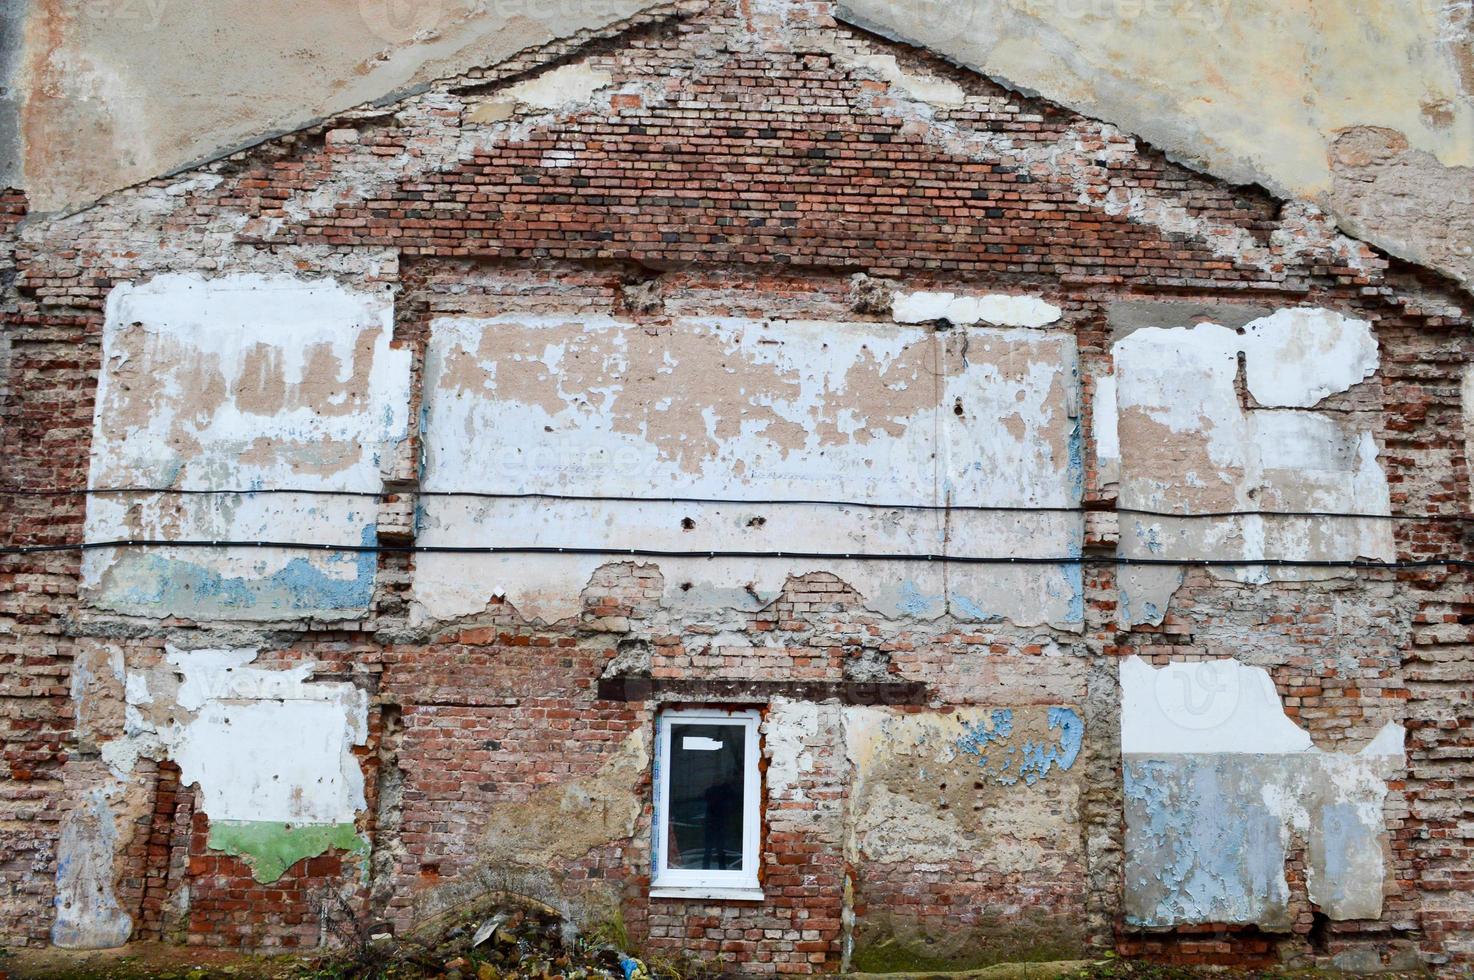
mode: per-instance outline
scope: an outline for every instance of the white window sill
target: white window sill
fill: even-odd
[[[650,898],[674,898],[704,900],[745,901],[761,901],[765,898],[761,887],[723,887],[688,885],[652,885],[649,894]]]

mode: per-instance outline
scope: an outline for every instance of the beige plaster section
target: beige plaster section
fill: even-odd
[[[1329,203],[1347,230],[1374,241],[1394,254],[1424,262],[1451,274],[1467,286],[1474,282],[1474,167],[1445,167],[1430,151],[1410,145],[1408,138],[1397,130],[1379,127],[1354,127],[1341,133],[1332,146],[1333,180]]]
[[[524,49],[624,19],[648,5],[640,0],[576,0],[553,4],[524,0],[488,4],[482,0],[336,0],[330,3],[301,3],[290,0],[223,0],[204,4],[166,0],[103,0],[81,4],[36,0],[27,11],[14,87],[22,93],[19,117],[21,152],[34,211],[51,211],[85,203],[108,191],[166,172],[268,133],[295,129],[323,116],[477,66],[495,64]]]
[[[965,707],[949,713],[907,713],[885,708],[860,707],[845,709],[845,743],[854,774],[846,848],[852,867],[863,868],[870,863],[940,864],[960,860],[1001,873],[1029,872],[1046,875],[1078,857],[1060,843],[1071,839],[1078,824],[1081,787],[1077,776],[1056,764],[1031,780],[1017,776],[1018,748],[1027,742],[1059,749],[1063,732],[1050,726],[1050,708],[1043,705],[1008,709]]]
[[[650,767],[649,734],[643,729],[631,733],[595,774],[539,788],[523,801],[492,806],[485,815],[480,853],[493,864],[538,869],[556,868],[580,857],[597,846],[632,838],[643,804],[640,786]]]
[[[519,111],[544,112],[572,107],[588,101],[597,91],[610,83],[613,76],[584,64],[569,64],[540,74],[498,92],[495,99],[480,103],[466,114],[465,123],[484,124],[508,119]]]
[[[351,290],[331,281],[242,274],[208,279],[190,275],[163,275],[141,284],[122,283],[109,295],[89,479],[94,489],[144,488],[160,492],[99,493],[88,497],[86,539],[290,541],[356,545],[372,541],[376,514],[365,497],[306,495],[327,490],[378,493],[408,426],[409,354],[392,347],[392,300],[383,291]],[[371,557],[345,552],[306,555],[277,548],[135,548],[90,550],[84,558],[84,590],[90,601],[109,610],[157,617],[175,613],[200,617],[283,619],[306,615],[346,615],[366,606],[373,578]],[[177,493],[164,491],[238,491],[254,488],[283,493]]]
[[[1077,566],[948,565],[937,561],[861,561],[845,554],[1069,557],[1079,545],[1079,519],[1063,512],[967,510],[968,505],[1068,507],[1078,502],[1079,482],[1072,451],[1078,419],[1074,341],[1061,331],[977,328],[939,333],[925,326],[687,318],[659,327],[596,316],[577,319],[508,314],[488,319],[436,320],[426,362],[425,488],[440,493],[485,492],[539,496],[514,500],[439,496],[424,500],[420,543],[606,551],[579,554],[427,555],[416,565],[414,593],[420,615],[437,620],[478,613],[493,595],[504,595],[523,616],[552,622],[580,612],[580,593],[595,570],[630,548],[656,550],[671,605],[690,609],[759,608],[778,594],[788,576],[830,570],[860,591],[878,612],[930,618],[947,611],[967,618],[1067,625],[1080,618]],[[709,558],[711,552],[743,552],[756,557]]]
[[[1274,516],[1282,513],[1384,515],[1390,512],[1390,493],[1371,426],[1356,414],[1322,410],[1327,396],[1347,391],[1374,375],[1380,359],[1370,323],[1314,307],[1275,311],[1234,329],[1211,321],[1176,327],[1140,326],[1114,343],[1115,383],[1097,391],[1096,413],[1116,413],[1119,486],[1120,507],[1171,514],[1219,516],[1193,518],[1137,514],[1123,515],[1118,553],[1127,558],[1245,560],[1250,564],[1214,568],[1215,573],[1250,583],[1330,577],[1342,573],[1335,569],[1265,564],[1277,560],[1308,561],[1391,560],[1395,555],[1390,522],[1372,517]],[[1120,614],[1123,625],[1160,622],[1182,574],[1179,567],[1142,565],[1122,569]],[[1113,321],[1117,330],[1159,319],[1145,303]],[[1161,313],[1171,315],[1177,304],[1161,304]],[[1114,397],[1114,406],[1102,405],[1101,396]]]
[[[1438,221],[1440,203],[1468,193],[1469,170],[1474,163],[1474,61],[1468,4],[1459,0],[1373,0],[1352,5],[1262,0],[841,0],[840,15],[886,34],[931,48],[956,61],[1139,135],[1174,156],[1233,182],[1264,184],[1282,195],[1309,198],[1330,209],[1352,230],[1383,248],[1471,280],[1468,227]],[[1362,185],[1366,172],[1334,147],[1342,131],[1378,126],[1409,147],[1396,173],[1413,181],[1382,179]]]

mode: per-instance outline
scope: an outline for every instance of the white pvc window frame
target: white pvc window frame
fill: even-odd
[[[759,736],[760,712],[755,709],[692,708],[662,710],[657,718],[653,779],[652,864],[651,897],[690,898],[724,900],[759,900],[763,898],[758,872],[761,829],[759,754]],[[742,866],[740,870],[713,870],[669,868],[667,864],[669,793],[672,724],[695,724],[739,727],[744,730],[744,759],[742,837]]]

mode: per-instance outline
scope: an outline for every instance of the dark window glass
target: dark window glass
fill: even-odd
[[[669,868],[699,870],[742,870],[745,754],[746,728],[728,725],[672,723],[670,730],[669,791],[669,834],[666,863]]]

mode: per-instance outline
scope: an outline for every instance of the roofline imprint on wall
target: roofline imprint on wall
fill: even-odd
[[[526,47],[497,62],[469,67],[461,72],[396,88],[374,99],[325,115],[313,117],[292,126],[267,130],[160,173],[111,190],[90,201],[57,211],[30,211],[21,224],[61,220],[93,210],[119,196],[158,181],[184,177],[286,137],[306,135],[330,129],[343,122],[368,120],[392,114],[385,111],[436,89],[489,88],[515,83],[521,77],[536,74],[578,57],[591,46],[637,30],[694,16],[695,10],[683,6],[680,0],[659,0],[644,7],[632,15],[599,28],[584,30],[543,44]],[[551,50],[557,52],[523,69],[508,71],[504,76],[457,85],[457,81],[479,71],[493,71]]]
[[[59,211],[30,211],[19,223],[20,227],[62,220],[90,211],[153,182],[182,178],[283,139],[325,132],[346,123],[385,118],[392,108],[437,89],[455,94],[491,91],[578,59],[599,43],[610,42],[632,32],[688,19],[708,10],[716,0],[658,0],[619,20],[520,50],[499,61],[395,89],[369,101],[289,127],[269,130],[151,177],[112,190],[91,201]],[[877,42],[907,48],[916,54],[974,76],[1050,108],[1111,127],[1135,141],[1139,153],[1152,154],[1218,184],[1250,194],[1262,195],[1281,206],[1302,202],[1331,217],[1337,232],[1352,241],[1365,246],[1390,264],[1430,277],[1462,298],[1474,298],[1474,289],[1442,270],[1400,256],[1375,243],[1314,202],[1262,182],[1241,183],[1219,175],[1199,161],[1183,157],[1106,118],[1050,98],[1026,86],[956,58],[856,13],[846,0],[833,0],[833,18],[842,28],[868,37]],[[470,78],[477,72],[495,72],[503,67],[510,69],[493,78]]]

